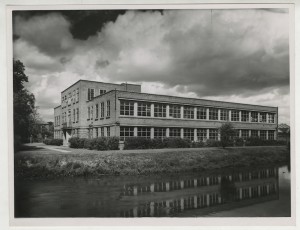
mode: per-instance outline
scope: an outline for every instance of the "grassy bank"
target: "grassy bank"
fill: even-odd
[[[251,147],[247,148],[227,148],[229,149],[215,148],[181,149],[145,150],[111,151],[107,152],[103,152],[88,150],[82,150],[78,149],[68,153],[61,153],[52,151],[47,149],[39,148],[23,151],[15,154],[15,176],[20,177],[47,177],[70,176],[89,176],[112,175],[144,175],[166,173],[174,173],[192,171],[198,171],[234,167],[244,167],[283,164],[287,159],[289,152],[286,147]]]

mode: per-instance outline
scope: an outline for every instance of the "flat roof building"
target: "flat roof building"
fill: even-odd
[[[234,129],[238,130],[237,137],[243,138],[254,137],[258,137],[264,139],[274,140],[277,136],[278,116],[278,107],[263,106],[201,99],[190,98],[144,93],[141,92],[141,85],[123,83],[119,84],[106,83],[93,81],[80,80],[75,83],[61,92],[61,105],[54,109],[54,121],[55,126],[54,137],[63,139],[66,146],[68,143],[68,139],[72,136],[87,138],[106,136],[118,136],[122,142],[128,137],[138,136],[148,138],[153,138],[176,137],[187,138],[193,141],[205,141],[208,139],[220,140],[220,135],[218,129],[223,123],[228,122],[232,123]]]

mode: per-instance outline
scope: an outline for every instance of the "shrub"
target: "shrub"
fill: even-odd
[[[110,150],[118,150],[119,148],[119,138],[117,137],[107,137],[107,141],[106,143],[107,145],[107,149]]]
[[[149,139],[142,137],[129,137],[125,139],[124,144],[124,149],[147,149],[151,148],[151,139]]]
[[[119,148],[119,138],[117,137],[101,137],[90,139],[74,137],[73,137],[69,139],[70,147],[73,148],[84,148],[92,150],[102,150],[100,151],[107,150],[118,150]]]
[[[178,138],[174,138],[170,137],[172,138],[167,138],[163,139],[164,144],[166,148],[190,148],[191,146],[191,142],[192,144],[191,140],[187,139]]]
[[[250,138],[246,140],[246,146],[272,146],[285,145],[285,141],[271,140],[263,140],[259,138]]]
[[[205,144],[205,146],[210,147],[220,147],[221,146],[221,142],[217,140],[212,139],[208,139]]]
[[[84,148],[87,149],[92,149],[91,146],[92,139],[85,139],[84,142]]]
[[[106,137],[97,137],[99,138],[95,138],[91,140],[91,149],[99,150],[104,151],[102,150],[106,150],[108,149],[107,146],[107,141]]]
[[[166,147],[164,142],[163,139],[157,138],[153,139],[151,141],[151,148],[154,149],[159,149],[164,148]]]
[[[49,145],[54,145],[58,146],[63,145],[63,140],[61,139],[45,139],[43,142],[44,144]]]
[[[244,144],[244,140],[241,138],[236,138],[234,142],[235,144],[235,146],[243,146]]]
[[[71,137],[69,140],[69,147],[72,148],[81,148],[84,146],[81,147],[80,144],[80,138],[76,137]]]
[[[192,142],[191,147],[194,148],[201,148],[205,146],[205,143],[203,141],[200,141],[196,142]]]

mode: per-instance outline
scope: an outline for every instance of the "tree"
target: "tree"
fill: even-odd
[[[222,147],[224,148],[230,145],[231,140],[233,140],[234,135],[235,137],[235,132],[236,132],[233,128],[232,124],[230,123],[225,123],[218,129],[220,130],[221,142]]]
[[[14,136],[15,146],[20,144],[20,142],[24,143],[29,141],[30,133],[30,126],[32,117],[31,117],[35,109],[35,99],[34,95],[27,90],[24,86],[24,82],[28,82],[28,77],[25,73],[25,68],[22,62],[18,60],[13,60],[13,102],[14,130]]]

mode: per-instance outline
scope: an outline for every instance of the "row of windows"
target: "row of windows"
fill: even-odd
[[[73,124],[74,123],[79,121],[79,108],[73,108],[75,109],[70,109],[66,112],[63,112],[62,115],[62,123],[67,123],[67,122],[71,123],[73,120]],[[57,117],[57,123],[56,123],[59,127],[60,123],[60,116]]]
[[[93,88],[88,88],[87,100],[89,101],[91,100],[96,96],[101,95],[106,93],[106,90],[101,89],[100,88],[98,92],[100,93],[97,95],[95,95],[95,89]]]
[[[64,108],[66,105],[63,104],[65,103],[70,106],[73,103],[74,104],[78,102],[79,102],[79,88],[75,89],[77,90],[73,90],[73,93],[71,90],[68,94],[68,96],[66,95],[62,96],[61,103],[62,101],[62,107]]]
[[[207,120],[207,118],[210,120],[219,120],[219,110],[220,112],[220,120],[225,121],[229,121],[229,110],[227,109],[208,108],[202,107],[196,107],[196,119],[195,114],[194,107],[190,106],[183,106],[183,119],[192,119]],[[254,111],[251,112],[247,111],[231,110],[231,121],[252,122],[275,123],[275,113],[269,113],[268,120],[267,119],[267,113],[263,112],[259,113]],[[120,100],[120,115],[134,116],[134,102],[132,101]],[[151,117],[151,103],[147,102],[137,102],[137,116]],[[154,103],[154,117],[167,117],[167,104]],[[181,105],[169,105],[169,118],[181,118]]]
[[[54,126],[59,126],[60,124],[60,116],[55,116]]]
[[[95,116],[95,119],[102,118],[104,118],[105,114],[105,103],[103,102],[100,103],[95,105],[95,115],[94,113],[94,106],[90,106],[86,109],[88,109],[88,120],[90,119],[94,119],[94,114]],[[110,117],[111,105],[110,107],[110,103],[109,99],[106,103],[106,117],[108,118]]]
[[[91,128],[88,130],[88,134],[89,138],[106,137],[104,136],[109,137],[111,136],[111,131],[110,127],[106,127],[106,134],[105,131],[104,127],[99,127],[101,128]]]
[[[260,135],[258,135],[259,131],[257,130],[241,130],[241,137],[245,139],[250,137],[259,137],[265,140],[268,138],[270,140],[274,140],[275,136],[275,130],[269,130],[267,134],[267,130],[260,130]],[[202,141],[209,139],[218,140],[219,136],[219,132],[218,129],[213,129],[199,128],[196,130],[197,140]],[[120,137],[122,141],[127,137],[134,137],[134,127],[128,126],[129,127],[123,126],[120,129]],[[137,127],[137,136],[140,137],[151,138],[151,127]],[[166,128],[154,127],[154,138],[165,138],[167,133]],[[194,141],[195,129],[193,128],[183,128],[183,137]],[[169,137],[181,137],[181,128],[169,128]],[[237,130],[236,135],[237,138],[240,137],[239,129]]]

